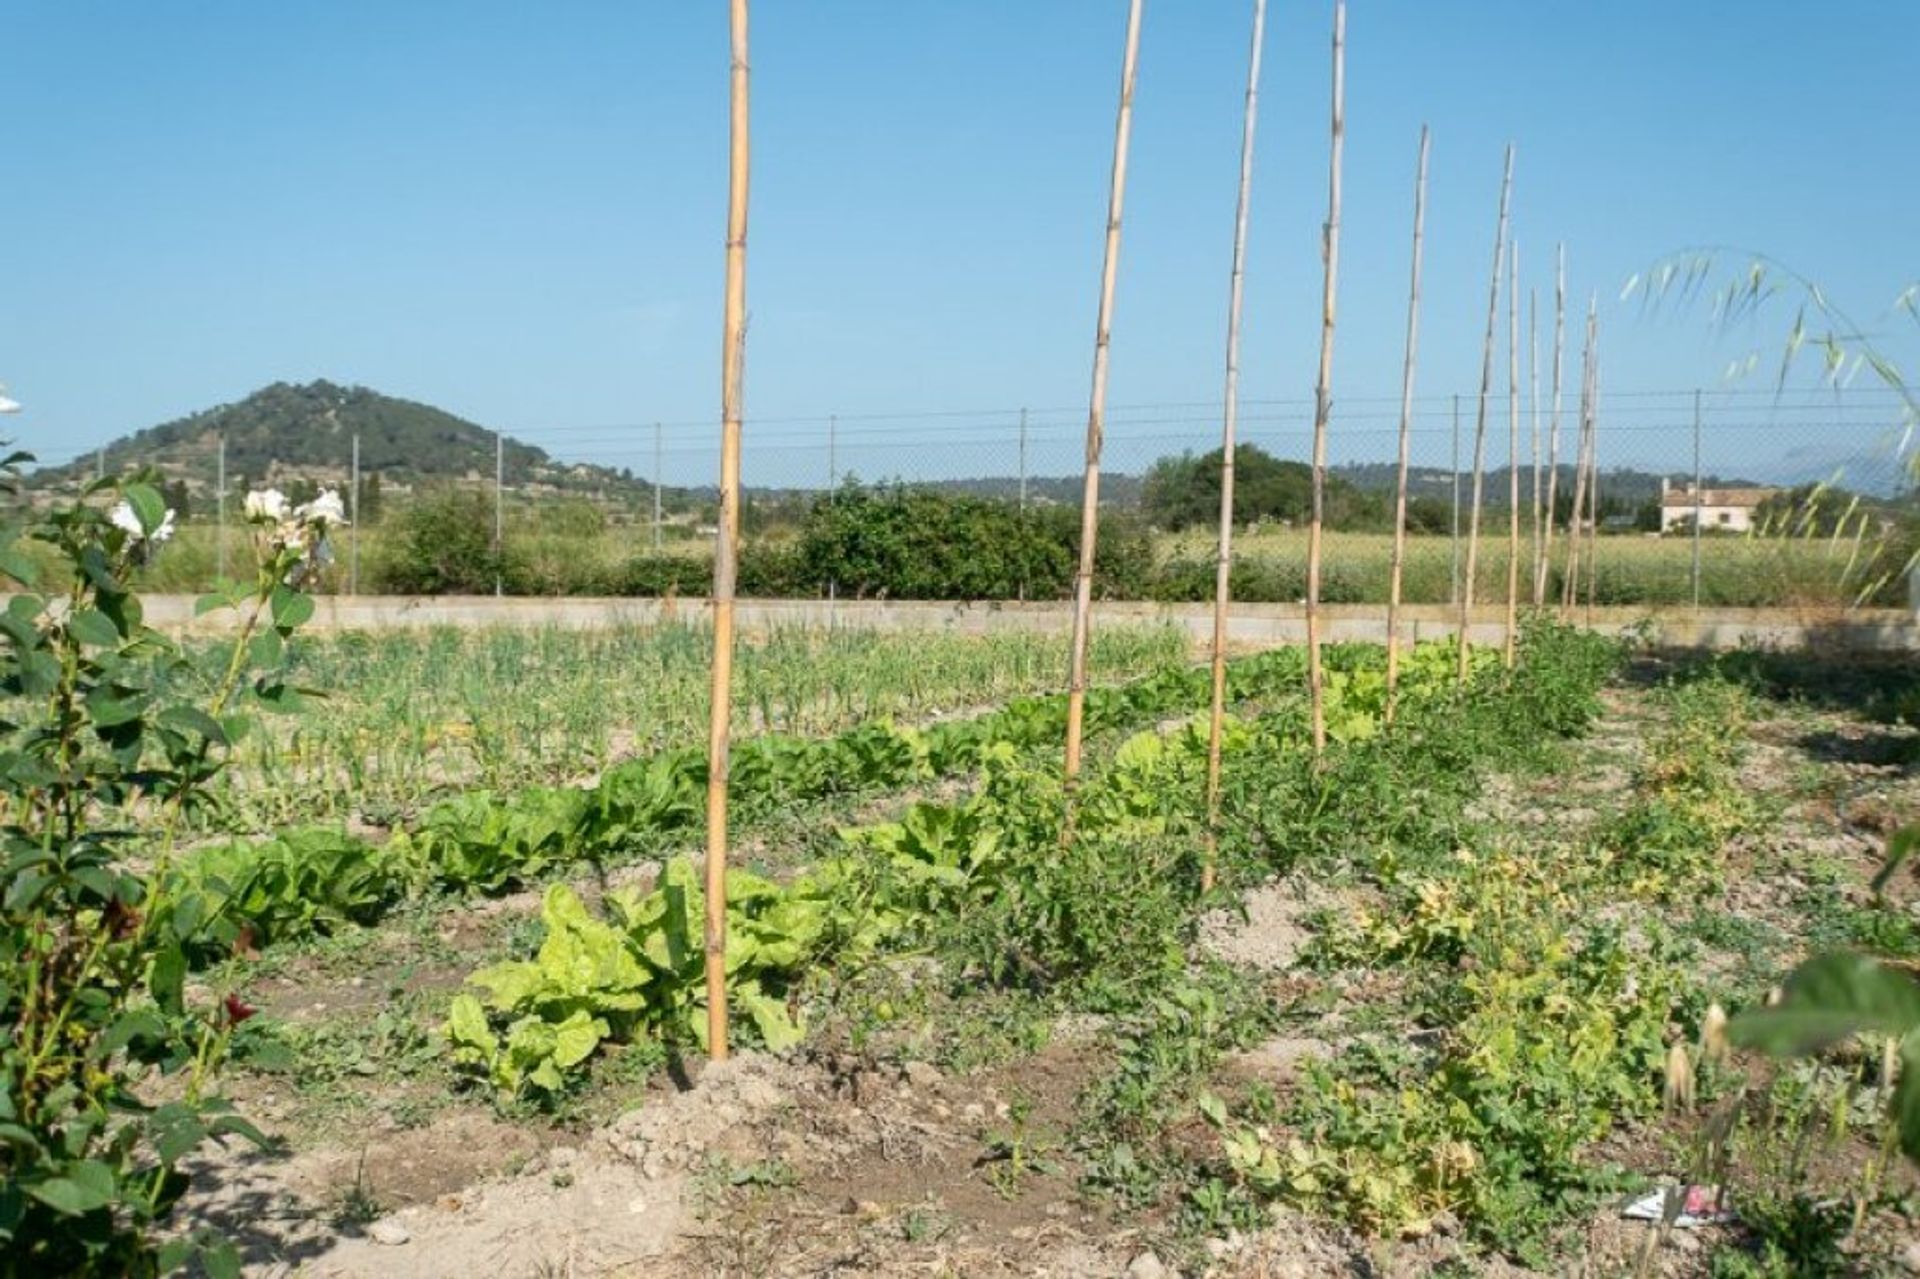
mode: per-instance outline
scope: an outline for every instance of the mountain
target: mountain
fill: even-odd
[[[219,444],[224,437],[229,488],[301,477],[324,483],[343,482],[350,473],[353,438],[359,436],[362,476],[379,475],[383,485],[403,490],[420,484],[492,481],[497,440],[492,430],[429,405],[323,380],[303,385],[275,383],[236,401],[142,430],[105,446],[104,463],[113,472],[148,465],[196,490],[211,491],[216,482]],[[559,462],[537,447],[505,439],[502,462],[509,487],[560,490],[612,499],[650,495],[650,487],[626,474],[606,467]],[[99,462],[91,455],[66,465],[37,470],[30,481],[37,487],[55,487],[90,478]]]

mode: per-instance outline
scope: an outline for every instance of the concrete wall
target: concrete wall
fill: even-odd
[[[657,599],[317,596],[313,630],[391,630],[439,626],[597,628],[705,619],[709,605],[702,599],[663,601]],[[1612,634],[1643,629],[1658,643],[1682,647],[1732,648],[1746,642],[1785,647],[1807,644],[1855,650],[1920,650],[1920,632],[1913,614],[1899,610],[1680,609],[1598,608],[1591,614],[1594,629]],[[836,625],[898,632],[928,630],[978,634],[1019,630],[1067,633],[1070,607],[1060,602],[965,603],[897,601],[743,600],[736,605],[739,629],[749,634],[779,627]],[[1235,645],[1253,648],[1304,641],[1304,609],[1298,604],[1242,604],[1233,607],[1228,634]],[[1103,603],[1095,606],[1095,625],[1170,624],[1185,628],[1200,645],[1211,636],[1210,604]],[[145,595],[148,622],[176,632],[218,633],[238,625],[231,613],[194,618],[192,596]],[[1324,606],[1324,635],[1330,640],[1383,640],[1386,633],[1382,606]],[[1454,633],[1458,618],[1453,607],[1424,605],[1403,608],[1401,635],[1411,641]],[[1475,609],[1470,634],[1476,643],[1499,642],[1503,635],[1504,605]]]

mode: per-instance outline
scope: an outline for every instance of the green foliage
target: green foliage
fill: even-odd
[[[1344,963],[1369,966],[1420,961],[1432,977],[1423,999],[1432,1023],[1448,1029],[1416,1049],[1375,1045],[1314,1067],[1287,1117],[1291,1135],[1284,1141],[1261,1126],[1226,1125],[1228,1157],[1240,1176],[1264,1193],[1339,1211],[1372,1231],[1422,1230],[1440,1212],[1453,1212],[1486,1244],[1535,1262],[1551,1230],[1586,1203],[1599,1183],[1580,1155],[1623,1115],[1648,1114],[1658,1107],[1666,1030],[1686,991],[1684,967],[1660,931],[1581,927],[1583,867],[1575,858],[1464,857],[1444,869],[1393,885],[1393,900],[1379,910],[1358,911],[1334,945]]]
[[[290,710],[301,700],[280,674],[285,641],[312,611],[311,601],[286,584],[309,572],[325,522],[296,515],[299,537],[264,541],[254,585],[204,602],[204,608],[239,607],[244,620],[221,671],[211,679],[162,635],[146,627],[129,576],[158,555],[172,528],[160,491],[136,479],[93,484],[79,503],[55,507],[26,529],[48,571],[13,553],[23,530],[10,523],[0,541],[0,567],[18,587],[0,618],[0,692],[6,693],[0,747],[0,1019],[9,1029],[0,1047],[0,1245],[9,1273],[151,1275],[176,1269],[196,1256],[210,1273],[238,1273],[231,1249],[201,1236],[161,1243],[156,1234],[187,1185],[178,1163],[206,1142],[228,1135],[265,1140],[208,1090],[238,1012],[188,997],[187,959],[221,912],[221,892],[167,869],[172,835],[259,711]],[[136,835],[151,840],[161,864],[146,878],[126,864]],[[160,1075],[175,1076],[164,1104],[143,1103]]]
[[[284,938],[331,933],[346,925],[372,923],[405,894],[412,876],[402,861],[384,850],[328,827],[289,830],[263,842],[231,842],[196,850],[160,879],[156,895],[167,922],[197,960],[232,950],[264,946]]]
[[[1731,838],[1758,823],[1758,808],[1737,779],[1744,748],[1747,711],[1745,690],[1724,681],[1705,680],[1677,685],[1662,691],[1669,713],[1662,728],[1648,739],[1646,756],[1635,777],[1632,802],[1600,833],[1601,854],[1634,895],[1664,900],[1714,881],[1719,874],[1721,850]]]
[[[485,996],[462,994],[454,1000],[445,1029],[456,1066],[485,1080],[504,1098],[527,1094],[553,1099],[602,1043],[652,1032],[672,1043],[705,1044],[704,895],[690,862],[669,861],[661,885],[649,894],[617,893],[608,897],[606,921],[591,914],[571,890],[559,884],[548,889],[541,912],[545,935],[534,960],[501,962],[468,978]],[[761,1042],[774,1052],[792,1047],[803,1029],[788,1002],[789,988],[830,929],[827,902],[805,883],[786,889],[741,871],[728,872],[728,931],[725,963],[730,1003],[744,1012]]]
[[[1218,524],[1220,508],[1223,451],[1216,449],[1196,456],[1190,453],[1157,460],[1144,477],[1141,502],[1144,516],[1159,528],[1174,529]],[[1235,450],[1234,520],[1241,524],[1269,520],[1304,524],[1312,512],[1312,470],[1307,464],[1277,459],[1256,445],[1240,444]],[[1326,518],[1330,527],[1347,528],[1384,522],[1388,516],[1385,500],[1379,494],[1365,493],[1337,474],[1329,474],[1325,488]]]
[[[742,561],[743,588],[751,593],[824,595],[830,587],[841,597],[913,599],[1058,599],[1069,595],[1077,562],[1079,526],[1071,511],[1057,507],[1020,508],[1018,504],[918,488],[869,488],[850,482],[809,508],[790,551],[750,550],[746,558],[784,556],[750,567]],[[1152,571],[1152,550],[1144,527],[1124,516],[1111,516],[1103,523],[1096,551],[1095,588],[1103,598],[1138,598]]]
[[[1729,1028],[1733,1042],[1781,1056],[1813,1054],[1860,1033],[1898,1041],[1899,1070],[1889,1103],[1901,1146],[1910,1159],[1920,1162],[1920,986],[1911,975],[1859,954],[1832,952],[1804,961],[1788,978],[1779,1004],[1739,1014]]]
[[[475,490],[449,488],[420,496],[388,520],[381,556],[372,569],[376,590],[399,594],[490,594],[507,566],[500,549],[495,545],[493,504],[487,495]]]
[[[505,802],[484,791],[453,798],[429,809],[415,829],[396,838],[391,856],[418,866],[427,879],[452,891],[497,894],[536,878],[552,868],[593,854],[580,846],[577,835],[591,802],[587,793],[575,788],[527,788]]]

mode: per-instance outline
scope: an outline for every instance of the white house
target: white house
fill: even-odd
[[[1780,490],[1766,487],[1702,488],[1697,494],[1692,484],[1675,488],[1665,476],[1661,479],[1660,530],[1664,533],[1677,528],[1689,527],[1697,512],[1703,529],[1719,529],[1731,532],[1744,532],[1753,528],[1755,511],[1765,500],[1776,495]]]

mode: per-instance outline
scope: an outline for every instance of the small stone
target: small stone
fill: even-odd
[[[1153,1252],[1149,1251],[1136,1255],[1129,1264],[1125,1273],[1128,1279],[1167,1279],[1168,1272],[1165,1266]]]
[[[1899,1259],[1900,1263],[1904,1269],[1911,1273],[1920,1274],[1920,1240],[1908,1245],[1901,1253]]]
[[[648,1208],[647,1200],[643,1197],[635,1197],[628,1202],[627,1211],[633,1215],[640,1215],[645,1213]]]
[[[860,1214],[860,1203],[852,1197],[848,1197],[840,1207],[841,1214],[851,1216]]]
[[[964,1106],[961,1113],[964,1119],[974,1121],[984,1120],[985,1114],[985,1107],[980,1103],[974,1102]]]
[[[1229,1243],[1223,1238],[1209,1238],[1204,1241],[1203,1248],[1210,1258],[1216,1261],[1220,1261],[1232,1254],[1233,1250]]]
[[[445,1212],[458,1212],[463,1206],[463,1198],[456,1194],[443,1194],[436,1201],[436,1207]]]
[[[410,1242],[411,1234],[408,1229],[395,1220],[388,1218],[373,1223],[369,1230],[369,1237],[374,1243],[386,1246],[401,1246]]]
[[[943,1120],[950,1119],[953,1113],[952,1108],[944,1103],[936,1103],[933,1107],[933,1112],[936,1117]]]
[[[549,1167],[555,1169],[562,1169],[571,1167],[578,1161],[579,1153],[576,1148],[565,1146],[557,1146],[548,1152],[547,1161]]]
[[[928,1063],[919,1061],[909,1061],[904,1065],[903,1072],[908,1082],[917,1088],[930,1089],[936,1087],[945,1079],[940,1070]]]

